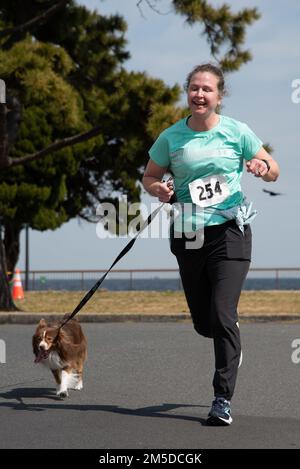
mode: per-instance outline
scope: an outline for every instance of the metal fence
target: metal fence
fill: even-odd
[[[175,290],[182,289],[182,286],[179,274],[178,269],[113,269],[106,278],[103,284],[103,289],[114,290]],[[89,288],[107,271],[99,269],[97,270],[31,270],[28,274],[28,290],[85,290]],[[244,288],[258,290],[279,289],[296,290],[300,290],[300,268],[291,268],[276,267],[272,268],[250,268],[249,273]],[[25,281],[25,272],[21,274],[22,282]]]

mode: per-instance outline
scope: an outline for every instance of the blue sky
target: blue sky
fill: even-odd
[[[253,53],[253,60],[236,72],[228,76],[229,96],[224,99],[222,113],[247,123],[264,142],[269,142],[274,149],[273,155],[280,165],[281,175],[276,183],[266,183],[247,174],[243,176],[242,185],[247,198],[253,202],[258,214],[252,225],[253,233],[253,254],[252,267],[300,267],[300,252],[298,244],[300,226],[299,219],[299,184],[300,164],[299,153],[300,105],[292,102],[292,81],[300,77],[300,33],[299,28],[300,4],[298,0],[279,2],[272,0],[241,0],[227,2],[234,10],[257,6],[262,15],[261,19],[248,28],[245,45]],[[131,58],[126,65],[127,70],[146,71],[152,76],[161,78],[170,85],[177,83],[183,85],[186,75],[196,64],[211,60],[205,38],[200,33],[202,28],[186,26],[182,18],[171,13],[167,15],[157,15],[145,5],[143,11],[146,18],[142,17],[136,5],[137,0],[80,0],[91,9],[96,8],[104,14],[121,13],[128,23],[127,40]],[[103,269],[109,266],[122,247],[127,243],[126,239],[99,239],[96,234],[96,226],[73,220],[54,232],[48,231],[41,233],[30,230],[30,269]],[[170,252],[167,239],[139,239],[129,254],[118,264],[118,268],[176,268],[176,260]],[[271,197],[263,192],[262,188],[273,189],[285,194],[278,197]],[[165,12],[170,10],[170,0],[160,0],[160,10]],[[22,235],[21,252],[19,267],[24,268],[24,235]],[[156,201],[147,195],[143,200],[148,204]],[[212,1],[213,5],[222,5],[222,1]]]

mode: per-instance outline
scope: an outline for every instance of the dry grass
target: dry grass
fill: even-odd
[[[119,292],[111,291],[98,291],[85,306],[82,311],[97,313],[123,313],[152,314],[187,313],[188,309],[183,292],[178,292],[168,291],[164,292],[144,291],[123,291]],[[268,315],[285,314],[300,314],[300,291],[243,291],[241,297],[239,307],[239,312],[241,316],[247,314],[255,315],[264,314]],[[24,300],[16,301],[17,306],[22,310],[28,312],[54,312],[61,313],[70,312],[74,309],[86,292],[47,291],[45,292],[26,292]]]

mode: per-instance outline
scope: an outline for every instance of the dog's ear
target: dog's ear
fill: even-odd
[[[38,327],[46,327],[47,325],[47,324],[44,318],[42,318],[39,322]]]

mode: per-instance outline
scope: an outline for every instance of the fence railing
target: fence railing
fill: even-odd
[[[149,281],[150,279],[154,290],[158,289],[181,289],[182,287],[178,269],[162,268],[154,269],[113,269],[109,274],[103,285],[104,288],[115,283],[112,289],[117,290],[149,289]],[[90,287],[107,270],[101,269],[81,270],[31,270],[28,274],[28,290],[34,290],[59,289],[84,290]],[[254,287],[252,289],[268,289],[268,284],[274,289],[286,288],[289,289],[300,289],[300,268],[278,267],[262,267],[258,268],[250,268],[247,280],[249,284],[258,285],[259,281],[265,280],[264,288]],[[22,272],[21,275],[23,282],[26,273]],[[119,287],[116,283],[118,279]]]

